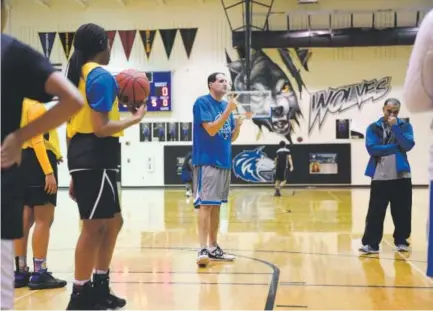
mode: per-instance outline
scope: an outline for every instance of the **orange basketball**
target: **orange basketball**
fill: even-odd
[[[121,104],[126,105],[130,108],[138,108],[142,104],[144,104],[150,94],[150,84],[148,79],[145,73],[134,69],[127,69],[122,71],[116,76],[116,80],[119,88],[118,93],[118,97]]]

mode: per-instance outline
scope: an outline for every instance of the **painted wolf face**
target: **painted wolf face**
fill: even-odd
[[[264,119],[253,119],[253,122],[261,129],[264,125],[269,131],[277,133],[285,137],[292,144],[291,136],[293,133],[293,122],[299,126],[299,119],[302,115],[299,105],[298,98],[293,88],[290,80],[283,70],[262,51],[257,51],[254,55],[252,61],[250,79],[250,91],[270,91],[273,96],[266,98],[266,102],[264,102],[263,96],[252,96],[249,100],[255,105],[263,110],[267,107],[271,107],[271,117]],[[227,61],[233,83],[232,87],[234,91],[246,91],[246,72],[244,64],[244,60],[231,61],[227,54]],[[299,71],[294,66],[290,54],[287,50],[282,49],[278,51],[283,61],[291,73],[295,68],[295,80],[303,86],[302,80],[300,80]],[[239,96],[239,102],[248,102],[248,99],[241,98],[248,95],[243,94]]]

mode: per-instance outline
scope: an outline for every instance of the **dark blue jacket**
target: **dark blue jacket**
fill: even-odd
[[[373,177],[375,172],[377,163],[380,159],[380,157],[395,154],[396,158],[396,168],[398,173],[411,171],[406,153],[412,149],[415,144],[413,134],[413,129],[410,123],[405,122],[400,119],[397,119],[397,123],[391,127],[392,132],[397,140],[397,144],[388,144],[386,145],[382,144],[383,136],[383,127],[384,119],[383,117],[368,126],[366,133],[366,138],[365,140],[366,148],[370,156],[365,173],[368,177]]]

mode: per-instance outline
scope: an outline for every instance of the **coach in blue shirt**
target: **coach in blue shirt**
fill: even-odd
[[[411,124],[397,118],[401,105],[398,99],[390,98],[385,101],[383,108],[384,116],[369,126],[366,132],[366,147],[370,157],[365,174],[372,179],[369,205],[366,220],[366,226],[362,241],[363,246],[358,251],[369,254],[379,252],[379,245],[383,236],[383,224],[389,202],[395,229],[393,236],[395,245],[398,251],[403,252],[409,251],[409,244],[407,240],[410,236],[411,232],[412,208],[412,194],[411,171],[407,154],[415,145]]]
[[[242,119],[234,119],[232,112],[237,105],[234,97],[228,102],[222,99],[228,90],[228,82],[226,76],[221,73],[213,73],[208,78],[209,94],[199,97],[194,104],[193,109],[193,153],[192,157],[193,171],[193,190],[194,206],[199,209],[199,218],[198,222],[199,230],[200,250],[196,261],[199,266],[206,266],[210,259],[217,260],[226,260],[233,261],[235,257],[224,252],[217,243],[217,238],[220,214],[220,205],[227,202],[230,187],[231,165],[232,158],[231,143],[238,137]],[[209,248],[207,242],[209,236]]]

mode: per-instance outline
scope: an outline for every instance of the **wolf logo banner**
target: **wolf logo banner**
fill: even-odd
[[[238,178],[243,180],[247,182],[256,183],[262,183],[273,182],[274,176],[274,161],[267,156],[265,152],[263,152],[264,146],[261,146],[257,148],[252,150],[245,150],[236,155],[233,159],[232,164],[232,168],[234,175]]]
[[[328,113],[335,114],[341,113],[348,110],[356,107],[360,110],[363,106],[365,104],[369,102],[375,102],[386,96],[391,90],[391,76],[387,76],[380,79],[365,80],[359,83],[349,85],[341,86],[337,88],[328,88],[328,90],[322,90],[311,94],[310,101],[309,128],[309,134],[311,133],[314,126],[318,124],[319,131],[324,122]]]

